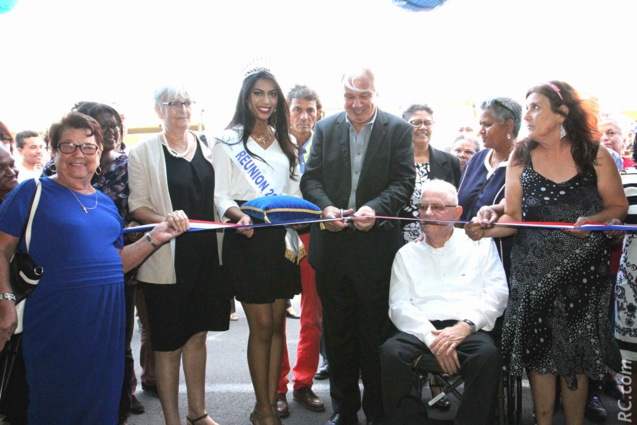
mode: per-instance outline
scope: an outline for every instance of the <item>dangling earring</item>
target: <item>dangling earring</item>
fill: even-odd
[[[99,176],[100,175],[102,174],[102,170],[101,166],[98,166],[95,171],[95,174]]]
[[[56,172],[57,174],[57,168],[55,163],[52,163],[49,168],[51,172],[55,174]]]
[[[567,135],[567,133],[563,125],[561,123],[560,128],[560,139],[562,139],[566,137]]]
[[[511,134],[507,134],[507,139],[510,140],[511,140]]]

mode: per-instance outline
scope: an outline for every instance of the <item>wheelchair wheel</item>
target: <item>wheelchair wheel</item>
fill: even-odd
[[[500,416],[499,423],[502,425],[519,425],[521,420],[522,408],[522,378],[518,376],[513,376],[505,369],[502,376],[502,398],[499,402],[499,412]]]

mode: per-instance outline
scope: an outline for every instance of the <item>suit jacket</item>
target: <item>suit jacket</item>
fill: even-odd
[[[459,186],[461,175],[459,159],[449,153],[437,149],[429,145],[428,147],[429,153],[430,175],[430,180],[439,179],[452,183],[457,189]]]
[[[366,152],[356,193],[356,210],[364,205],[371,207],[379,216],[396,216],[401,208],[409,201],[414,189],[415,173],[412,138],[413,131],[410,125],[400,118],[378,109]],[[403,244],[399,222],[379,219],[368,233],[348,229],[338,232],[323,230],[316,224],[312,226],[309,256],[310,264],[319,272],[346,274],[353,278],[360,277],[373,280],[389,279],[394,255]],[[309,159],[301,181],[301,188],[304,198],[323,209],[329,206],[347,209],[351,188],[351,168],[349,130],[346,121],[346,113],[342,112],[319,121],[315,125],[313,143]]]

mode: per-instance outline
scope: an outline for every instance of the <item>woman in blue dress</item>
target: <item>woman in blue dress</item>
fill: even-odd
[[[485,149],[477,152],[467,163],[462,175],[458,192],[458,203],[464,208],[460,220],[470,220],[478,215],[478,211],[483,207],[495,208],[500,215],[504,207],[502,203],[505,193],[505,181],[507,166],[521,126],[522,118],[522,106],[512,98],[498,97],[484,101],[481,106],[480,129],[478,133],[481,138]],[[510,256],[512,237],[496,238],[496,245],[505,269],[508,280],[510,272]]]
[[[37,183],[42,185],[40,200],[33,221],[33,230],[29,252],[34,261],[44,268],[44,275],[28,299],[24,311],[22,340],[29,392],[28,420],[30,425],[57,423],[72,424],[117,424],[124,369],[124,327],[125,323],[123,273],[137,266],[163,244],[188,229],[187,217],[182,214],[179,219],[161,223],[138,242],[124,247],[122,219],[111,199],[91,186],[91,179],[98,168],[102,146],[101,126],[93,119],[75,111],[52,126],[49,133],[56,174],[52,177],[25,181],[9,194],[0,208],[0,269],[4,271],[0,279],[0,348],[5,344],[17,326],[17,316],[7,272],[10,258],[18,247],[25,251],[24,241],[19,239]]]

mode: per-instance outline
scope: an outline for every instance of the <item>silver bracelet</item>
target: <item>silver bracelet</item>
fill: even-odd
[[[13,300],[15,303],[16,299],[16,298],[14,294],[12,293],[0,293],[0,301],[9,300]]]
[[[160,248],[160,246],[155,243],[154,242],[151,237],[150,234],[151,233],[146,233],[145,236],[146,239],[155,250],[156,250]]]

